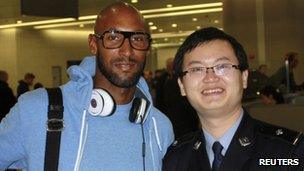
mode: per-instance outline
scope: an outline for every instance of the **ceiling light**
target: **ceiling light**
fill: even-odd
[[[173,5],[171,4],[167,4],[166,7],[169,8],[173,7]]]
[[[162,8],[146,10],[139,11],[143,14],[144,14],[144,18],[150,18],[167,17],[174,16],[187,15],[204,13],[219,12],[223,10],[222,5],[223,7],[223,2],[219,2],[215,3],[199,4],[193,5],[181,6],[166,8]],[[42,28],[61,27],[75,25],[79,25],[80,21],[78,20],[89,20],[83,24],[87,24],[87,22],[90,24],[95,23],[95,19],[97,18],[97,15],[90,15],[86,16],[80,16],[78,19],[72,18],[55,19],[38,21],[29,22],[25,22],[23,21],[12,24],[0,25],[0,29],[7,28],[12,28],[26,26],[34,26],[37,28]],[[42,25],[45,24],[50,24],[52,25],[43,26],[39,26],[37,25]],[[206,9],[201,9],[203,8],[208,8]],[[156,13],[161,13],[159,14],[154,14]]]
[[[17,24],[21,24],[22,22],[22,20],[18,20],[17,23]]]
[[[183,31],[182,33],[172,32],[160,33],[156,33],[152,34],[152,38],[155,39],[163,38],[167,38],[174,37],[172,38],[181,37],[189,36],[192,32],[193,34],[194,30],[190,30],[188,31]]]
[[[192,18],[192,21],[197,21],[197,18]]]
[[[196,26],[196,29],[200,29],[202,27],[200,26]]]
[[[34,29],[43,29],[50,28],[61,27],[70,26],[74,26],[82,24],[92,24],[96,22],[94,21],[83,21],[79,22],[72,22],[68,23],[52,24],[38,26],[34,26]]]
[[[214,20],[214,23],[217,23],[215,24],[219,23],[219,20]]]
[[[147,23],[151,26],[155,23],[152,22]]]
[[[156,30],[157,28],[157,26],[150,26],[150,30]]]
[[[202,9],[198,10],[182,11],[176,12],[164,13],[156,14],[144,15],[144,18],[157,18],[162,17],[179,16],[186,15],[199,14],[204,13],[219,12],[223,11],[223,8],[212,8],[208,9]]]
[[[183,43],[179,42],[177,43],[161,43],[153,44],[152,47],[157,48],[161,48],[174,47],[178,47]]]
[[[168,41],[168,38],[164,38],[164,41]]]
[[[162,32],[163,32],[163,29],[160,29],[157,31]]]
[[[78,17],[79,20],[83,20],[96,19],[97,17],[97,15],[90,15],[86,16],[82,16]]]
[[[175,23],[171,25],[172,27],[176,28],[177,26],[177,24]]]
[[[4,25],[0,25],[0,29],[7,28],[17,27],[26,26],[38,25],[42,24],[57,23],[64,22],[75,21],[75,19],[73,18],[62,18],[64,19],[59,19],[45,20],[41,21],[27,22],[22,23],[18,24],[19,23],[15,24],[10,24]]]
[[[139,1],[135,0],[131,0],[131,3],[137,3]]]
[[[160,8],[156,9],[144,10],[139,11],[143,14],[155,13],[160,12],[167,12],[171,11],[186,10],[195,9],[204,8],[219,7],[223,6],[223,4],[222,2],[218,2],[216,3],[210,3],[202,4],[192,5],[182,6],[172,7],[173,6],[171,4],[166,5],[168,6],[169,5],[170,8]],[[77,19],[82,20],[96,19],[97,17],[97,15],[90,15],[86,16],[81,16]],[[171,5],[171,7],[170,6]]]
[[[160,12],[167,12],[172,11],[187,10],[196,9],[205,8],[218,7],[222,7],[223,5],[222,1],[217,3],[213,3],[199,4],[194,5],[180,6],[168,8],[162,8],[146,10],[141,10],[140,12],[143,14],[155,13]]]

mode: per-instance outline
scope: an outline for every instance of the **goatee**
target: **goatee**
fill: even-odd
[[[126,57],[122,58],[115,59],[114,61],[111,61],[111,63],[116,62],[121,62],[127,60],[130,62],[135,62],[133,63],[139,64],[139,68],[138,72],[135,73],[129,77],[125,79],[121,79],[118,74],[114,73],[110,68],[106,68],[106,67],[104,64],[103,57],[98,54],[97,54],[96,58],[97,64],[98,67],[100,72],[114,85],[121,88],[130,88],[136,85],[137,84],[144,69],[145,64],[146,60],[142,61],[144,62],[139,63],[131,57],[128,57],[126,60]]]

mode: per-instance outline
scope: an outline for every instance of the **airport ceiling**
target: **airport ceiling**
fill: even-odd
[[[175,46],[179,44],[183,41],[185,37],[195,30],[203,27],[212,26],[222,28],[222,11],[223,7],[222,0],[127,0],[124,1],[132,4],[141,11],[149,24],[153,40],[153,45],[156,47],[162,47]],[[81,20],[79,18],[73,21],[65,22],[62,24],[69,23],[74,23],[69,25],[44,28],[39,29],[43,29],[72,30],[92,32],[93,30],[94,16],[104,7],[113,2],[113,0],[78,0],[79,8],[79,17],[89,17]],[[20,8],[20,0],[1,0],[0,5],[0,30],[2,25],[15,24],[18,22],[22,24],[35,21],[48,20],[53,18],[30,16],[22,16]],[[20,29],[36,29],[33,27],[38,25],[21,26]],[[134,1],[138,1],[136,3],[132,3]]]

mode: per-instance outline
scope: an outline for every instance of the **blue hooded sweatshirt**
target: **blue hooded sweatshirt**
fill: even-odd
[[[94,116],[88,113],[88,109],[93,87],[93,82],[92,78],[95,74],[95,57],[86,57],[79,66],[71,66],[68,70],[70,81],[66,84],[60,87],[63,95],[64,115],[64,129],[61,135],[61,139],[59,163],[59,170],[64,171],[95,171],[142,171],[144,166],[147,171],[154,171],[161,170],[162,160],[166,152],[167,148],[173,141],[174,137],[171,122],[158,110],[152,106],[148,109],[148,115],[146,120],[143,125],[146,146],[144,159],[142,156],[142,148],[143,138],[141,125],[129,122],[129,115],[132,102],[124,105],[117,105],[114,115],[106,117]],[[2,121],[0,125],[0,171],[3,170],[9,166],[31,171],[42,171],[44,167],[44,161],[46,138],[46,128],[48,105],[48,97],[45,89],[41,88],[24,94],[18,99],[18,103],[13,107],[8,115]],[[137,87],[146,97],[152,105],[152,99],[147,84],[142,77],[138,82]]]

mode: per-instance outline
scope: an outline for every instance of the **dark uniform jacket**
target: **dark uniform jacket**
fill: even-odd
[[[303,171],[304,141],[303,134],[283,128],[271,125],[257,120],[250,117],[248,113],[244,112],[242,120],[227,150],[220,167],[220,171],[256,171],[271,170],[275,171],[288,170],[295,171],[299,170]],[[203,131],[200,130],[190,135],[186,135],[179,140],[175,141],[168,150],[163,161],[163,171],[210,171],[211,168],[205,146],[205,141]]]

